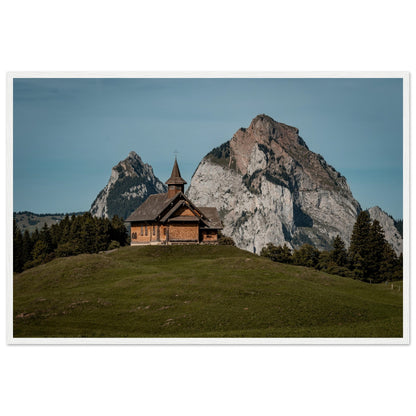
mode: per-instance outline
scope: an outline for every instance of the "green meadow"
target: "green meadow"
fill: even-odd
[[[402,292],[399,285],[370,284],[348,278],[326,274],[311,268],[276,263],[231,246],[158,246],[126,247],[110,252],[55,259],[51,262],[14,275],[13,290],[13,337],[187,337],[367,337],[403,337],[403,311]]]

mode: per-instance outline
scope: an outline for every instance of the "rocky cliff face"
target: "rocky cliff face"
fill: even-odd
[[[368,210],[371,220],[377,220],[383,228],[387,242],[392,246],[397,255],[403,252],[403,240],[396,226],[394,219],[385,212],[380,208],[380,207],[376,206],[369,209]]]
[[[276,121],[265,115],[259,115],[253,119],[249,127],[239,129],[230,140],[206,155],[199,165],[193,176],[188,192],[189,198],[199,206],[215,206],[219,211],[224,227],[224,234],[231,236],[239,247],[247,250],[259,252],[267,243],[286,244],[293,248],[308,242],[321,249],[330,248],[331,240],[338,234],[348,244],[355,220],[361,209],[359,203],[354,199],[345,179],[319,155],[309,150],[305,142],[299,135],[298,129]]]
[[[154,174],[151,166],[143,163],[141,159],[136,153],[132,151],[125,160],[118,163],[112,170],[109,181],[93,202],[90,210],[91,214],[98,217],[112,218],[112,216],[117,215],[123,218],[127,218],[132,212],[152,194],[166,192],[167,188]]]

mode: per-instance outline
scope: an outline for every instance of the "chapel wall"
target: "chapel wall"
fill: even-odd
[[[218,240],[218,234],[216,230],[201,230],[201,238],[202,242],[217,242]]]
[[[179,240],[186,241],[199,241],[199,224],[169,224],[169,241]]]
[[[141,223],[134,223],[131,227],[131,244],[144,243],[148,243],[152,242],[157,241],[157,224]]]
[[[175,216],[195,216],[195,215],[192,211],[192,210],[187,207],[181,207],[175,214]]]

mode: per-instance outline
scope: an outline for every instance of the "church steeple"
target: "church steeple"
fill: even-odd
[[[168,196],[169,198],[174,196],[175,195],[180,192],[184,193],[184,186],[187,182],[182,178],[180,172],[176,157],[175,156],[175,161],[173,167],[171,177],[165,182],[168,186]]]

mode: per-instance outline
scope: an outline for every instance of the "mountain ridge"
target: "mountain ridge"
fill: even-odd
[[[277,245],[287,244],[294,249],[305,243],[309,243],[320,249],[328,249],[336,235],[340,235],[347,245],[357,216],[362,209],[358,201],[354,198],[345,178],[320,155],[310,150],[305,141],[299,134],[299,129],[279,122],[264,114],[260,114],[253,119],[248,128],[239,128],[230,140],[213,149],[203,158],[193,175],[187,193],[191,200],[199,204],[213,204],[219,210],[224,226],[224,233],[234,238],[238,247],[259,252],[263,246],[270,242]]]
[[[192,176],[190,185],[186,193],[193,202],[202,206],[215,206],[219,212],[224,225],[224,234],[232,237],[241,249],[259,252],[268,243],[285,244],[294,249],[307,242],[321,250],[330,248],[334,237],[339,234],[347,246],[358,214],[362,209],[358,201],[354,198],[345,178],[319,154],[310,150],[306,142],[299,134],[299,129],[277,121],[262,113],[254,118],[248,128],[240,127],[231,139],[214,148],[201,160]],[[152,194],[166,192],[166,187],[154,174],[152,167],[144,163],[136,152],[131,151],[126,158],[113,167],[109,181],[97,196],[89,211],[95,216],[111,216],[115,214],[125,218]],[[399,228],[401,222],[395,220],[377,206],[369,209],[371,220],[377,219],[382,225],[387,239],[398,255],[402,252],[403,244]]]

